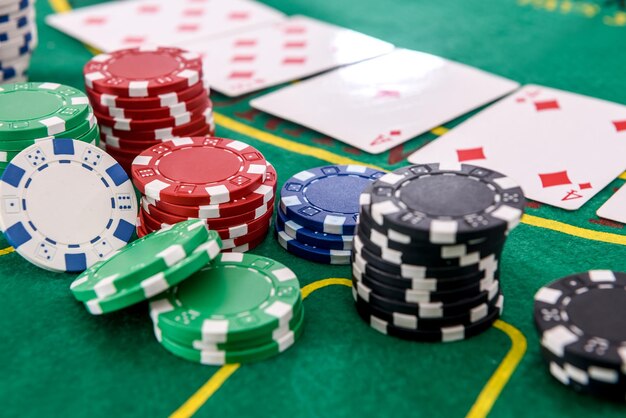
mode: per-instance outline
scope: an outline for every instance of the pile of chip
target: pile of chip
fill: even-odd
[[[135,186],[143,194],[137,234],[141,236],[191,218],[202,219],[209,229],[217,231],[222,239],[224,251],[246,252],[261,244],[268,232],[272,217],[277,179],[275,170],[258,150],[243,142],[222,138],[201,136],[176,138],[153,146],[140,153],[132,163],[131,173]]]
[[[97,145],[99,132],[88,100],[84,93],[71,87],[55,83],[44,82],[40,83],[31,82],[0,85],[0,176],[7,167],[9,162],[23,150],[40,141],[52,138],[70,138]]]
[[[135,191],[128,176],[115,160],[98,147],[79,140],[61,138],[42,140],[19,152],[7,166],[0,180],[0,226],[8,242],[19,254],[32,263],[44,269],[60,272],[81,272],[98,262],[108,259],[119,249],[125,246],[134,235],[137,210]],[[84,105],[70,107],[58,114],[68,119],[72,112],[84,118]],[[48,100],[42,99],[41,103],[49,105],[59,97],[54,93]],[[42,129],[37,123],[24,123],[16,126]],[[37,97],[37,91],[25,90]],[[29,83],[27,88],[37,83]]]
[[[210,365],[219,365],[229,363],[240,363],[263,360],[282,352],[293,345],[303,332],[304,312],[298,279],[289,268],[273,260],[261,256],[239,253],[222,253],[214,262],[208,265],[180,285],[152,301],[150,305],[155,335],[165,349],[178,356],[188,360]]]
[[[304,316],[299,281],[293,272],[282,264],[264,257],[240,253],[220,254],[222,242],[217,231],[208,231],[201,220],[188,220],[150,234],[133,242],[109,258],[94,265],[78,277],[70,286],[74,297],[83,304],[90,313],[97,315],[114,312],[151,299],[150,308],[156,337],[166,350],[182,358],[199,363],[216,365],[264,360],[291,347],[303,331]]]
[[[353,293],[358,313],[372,327],[382,333],[414,341],[452,341],[466,339],[488,329],[501,313],[504,301],[500,292],[498,262],[507,235],[520,221],[525,203],[522,191],[511,179],[499,173],[475,166],[454,164],[426,164],[401,168],[385,175],[370,185],[360,198],[360,220],[353,253]]]
[[[202,61],[198,54],[171,47],[143,47],[120,50],[96,56],[87,63],[83,70],[87,93],[91,102],[100,127],[103,146],[125,169],[129,170],[134,157],[147,148],[175,137],[212,135],[215,129],[209,91],[203,82]]]
[[[384,175],[383,172],[359,165],[330,165],[302,171],[287,180],[281,190],[280,204],[275,225],[277,240],[284,249],[301,258],[320,263],[349,265],[355,231],[358,220],[359,204],[359,197],[362,191],[374,181]]]
[[[535,295],[534,316],[535,324],[540,336],[542,353],[552,376],[562,383],[584,393],[622,401],[626,401],[626,273],[607,270],[595,270],[562,278],[540,289]]]
[[[38,43],[37,29],[35,15],[35,0],[0,0],[0,84],[11,83],[22,83],[27,81],[31,56]]]

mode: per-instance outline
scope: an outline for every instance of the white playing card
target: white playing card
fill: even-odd
[[[517,83],[462,64],[424,53],[400,49],[388,54],[360,63],[341,68],[274,92],[251,101],[253,107],[318,131],[373,154],[380,153],[474,109],[488,103],[517,88]]]
[[[46,22],[57,29],[88,44],[105,52],[144,45],[173,46],[194,39],[202,38],[207,39],[259,26],[284,19],[284,15],[280,12],[262,4],[246,0],[128,0],[117,1],[81,8],[65,13],[46,16]]]
[[[619,190],[612,195],[596,212],[599,217],[623,223],[626,223],[626,187],[622,186]]]
[[[232,97],[244,94],[293,80],[302,78],[340,66],[353,63],[385,54],[394,49],[392,44],[353,31],[301,16],[294,16],[286,21],[212,40],[199,39],[179,46],[200,53],[204,59],[206,77],[212,89]]]
[[[569,210],[578,209],[599,191],[620,174],[626,166],[626,106],[545,87],[529,85],[476,115],[409,157],[411,163],[438,162],[463,162],[489,168],[504,173],[519,182],[528,198]]]

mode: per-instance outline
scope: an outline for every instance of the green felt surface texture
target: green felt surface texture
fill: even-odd
[[[468,414],[480,393],[512,347],[510,337],[495,328],[471,340],[447,344],[415,344],[384,336],[369,328],[355,313],[349,287],[336,285],[317,290],[304,301],[306,312],[305,334],[295,346],[274,359],[240,367],[197,412],[198,417],[460,417]],[[0,256],[0,416],[53,417],[167,416],[175,411],[219,369],[181,360],[166,352],[154,338],[146,304],[99,318],[90,315],[72,296],[68,287],[74,276],[44,272],[13,253]],[[625,17],[611,4],[554,0],[468,0],[464,1],[396,0],[264,0],[287,14],[302,14],[355,29],[405,47],[433,53],[527,83],[541,84],[626,103]],[[527,341],[527,350],[505,386],[486,409],[492,417],[541,416],[624,417],[626,406],[576,394],[551,378],[541,360],[538,340],[532,321],[533,295],[543,284],[572,273],[601,268],[624,270],[626,247],[522,223],[510,236],[502,260],[502,286],[505,296],[504,321],[519,330]],[[403,165],[408,154],[436,137],[430,132],[382,155],[372,156],[308,130],[251,110],[248,103],[250,96],[235,100],[214,94],[215,112],[275,135],[388,169]],[[52,10],[47,0],[38,0],[40,44],[32,60],[31,80],[52,81],[83,88],[82,66],[92,55],[77,41],[46,26],[42,18]],[[600,222],[594,213],[624,181],[616,180],[581,209],[572,213],[532,203],[526,213],[543,220],[554,220],[590,231],[624,235],[621,224]],[[279,188],[286,179],[304,168],[325,165],[328,161],[290,152],[270,142],[264,142],[218,126],[216,134],[249,142],[262,151],[278,170]],[[270,235],[254,253],[274,258],[296,271],[303,286],[324,278],[350,278],[350,267],[314,264],[291,256]],[[74,8],[97,2],[74,1]],[[9,244],[0,237],[0,250]],[[445,125],[452,128],[459,120]]]

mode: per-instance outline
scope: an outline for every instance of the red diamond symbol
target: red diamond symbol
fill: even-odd
[[[401,135],[402,131],[400,130],[391,130],[390,133],[391,136],[396,136]]]
[[[377,93],[376,97],[390,97],[399,98],[400,96],[400,92],[396,90],[379,90]]]
[[[591,183],[587,182],[588,183],[583,183],[579,184],[579,188],[582,190],[588,189],[592,188],[592,187]]]
[[[626,130],[626,120],[622,120],[620,121],[613,121],[613,123],[617,132],[620,132]]]
[[[183,11],[183,15],[186,16],[190,17],[201,16],[204,14],[204,10],[201,8],[190,8],[192,9],[187,9]]]
[[[542,174],[539,174],[540,179],[543,187],[549,187],[563,185],[567,184],[571,184],[571,180],[570,180],[566,171],[559,172]]]
[[[244,20],[248,18],[249,17],[249,13],[246,11],[235,11],[237,12],[233,12],[228,15],[228,19],[233,20]]]
[[[302,48],[306,47],[307,43],[306,41],[288,41],[284,43],[284,48]]]
[[[237,56],[233,56],[231,60],[233,62],[250,62],[255,60],[255,55],[235,55]]]
[[[182,24],[177,27],[178,32],[195,32],[199,30],[199,25],[197,24]]]
[[[284,65],[295,64],[304,64],[306,61],[306,57],[287,57],[283,59],[283,63]]]
[[[474,160],[482,160],[486,159],[482,146],[477,148],[465,149],[461,149],[457,150],[457,157],[459,162]]]
[[[249,71],[233,71],[229,76],[230,79],[249,79],[253,77],[254,73],[255,72]]]
[[[537,111],[551,110],[558,109],[560,108],[558,102],[555,100],[548,100],[546,101],[539,101],[534,103]]]
[[[297,26],[292,26],[290,27],[286,27],[285,29],[285,33],[290,34],[299,34],[307,32],[305,27]]]
[[[84,22],[85,25],[101,25],[107,22],[107,18],[103,16],[93,16],[85,19]]]
[[[236,47],[240,47],[255,46],[257,42],[256,39],[238,39],[237,41],[236,39],[234,46]]]
[[[518,103],[522,103],[526,102],[526,99],[522,97],[518,97],[517,99],[516,97],[516,102]]]
[[[155,13],[159,12],[160,7],[157,5],[144,5],[138,8],[138,13],[146,14]]]
[[[122,40],[123,43],[128,44],[137,44],[144,43],[145,41],[145,37],[141,36],[128,36]]]

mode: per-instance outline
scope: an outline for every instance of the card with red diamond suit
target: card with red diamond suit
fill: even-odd
[[[310,128],[370,153],[377,154],[388,150],[412,138],[494,100],[514,90],[519,86],[516,82],[461,64],[425,53],[402,49],[398,49],[391,53],[359,63],[347,66],[290,86],[251,101],[253,107]]]
[[[85,43],[105,52],[109,52],[120,49],[147,45],[154,46],[174,46],[195,39],[207,39],[237,32],[284,19],[284,15],[276,10],[257,2],[246,0],[128,0],[109,2],[76,9],[71,12],[47,16],[46,21],[49,25]]]
[[[626,187],[622,186],[619,190],[614,193],[596,212],[599,217],[622,223],[626,223]]]
[[[200,53],[203,57],[205,66],[205,77],[213,89],[231,97],[242,95],[268,87],[303,78],[344,65],[350,64],[391,52],[394,48],[392,44],[365,35],[360,33],[302,16],[294,16],[285,21],[212,40],[202,39],[177,45],[186,49]]]
[[[436,162],[459,162],[481,166],[499,171],[516,180],[522,187],[527,198],[568,210],[576,210],[623,172],[626,167],[626,106],[568,92],[535,85],[528,85],[474,116],[410,156],[409,161],[413,163]]]

